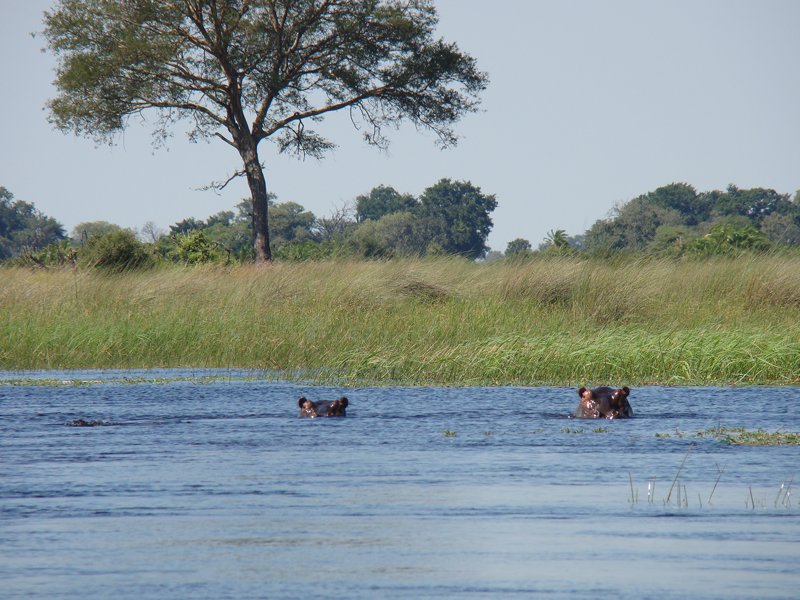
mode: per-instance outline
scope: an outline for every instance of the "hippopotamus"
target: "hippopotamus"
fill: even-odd
[[[580,399],[574,414],[575,418],[588,418],[595,419],[600,418],[613,419],[633,417],[633,410],[627,399],[631,390],[627,387],[616,389],[604,386],[591,389],[581,387],[578,391]]]
[[[75,427],[92,427],[104,425],[108,424],[106,421],[96,420],[87,421],[87,420],[80,418],[68,422],[67,425]]]
[[[299,409],[299,417],[312,418],[323,416],[326,417],[346,417],[346,408],[349,403],[349,399],[343,396],[337,400],[330,401],[326,400],[316,401],[309,400],[304,397],[299,398],[298,403]]]

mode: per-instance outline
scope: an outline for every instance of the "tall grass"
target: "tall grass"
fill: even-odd
[[[284,370],[288,376],[312,373],[321,378],[374,383],[496,384],[657,383],[669,384],[800,383],[800,259],[764,256],[699,262],[648,260],[606,263],[570,258],[554,258],[515,263],[477,264],[454,258],[379,262],[345,261],[276,264],[264,267],[170,269],[109,275],[88,271],[0,270],[0,369],[190,367],[235,367]]]

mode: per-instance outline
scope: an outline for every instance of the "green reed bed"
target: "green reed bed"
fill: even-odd
[[[476,264],[453,258],[375,262],[280,263],[265,267],[169,269],[111,275],[88,271],[0,269],[0,369],[79,368],[226,367],[277,369],[292,373],[318,373],[321,378],[370,383],[497,384],[653,383],[676,384],[800,384],[800,258],[753,257],[703,262],[621,261],[612,264],[578,259],[546,259],[515,263]]]

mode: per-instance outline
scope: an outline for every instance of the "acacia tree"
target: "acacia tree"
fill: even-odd
[[[438,16],[431,0],[60,0],[52,11],[45,13],[45,32],[49,46],[59,59],[56,81],[58,95],[50,101],[51,120],[57,128],[111,143],[133,115],[156,112],[156,132],[165,134],[177,120],[188,119],[192,124],[191,137],[218,136],[237,151],[244,167],[233,175],[246,176],[251,195],[255,257],[257,261],[270,260],[266,184],[258,146],[265,139],[274,141],[279,151],[319,157],[335,145],[308,127],[328,113],[347,109],[368,143],[385,147],[384,127],[406,120],[433,131],[444,146],[456,142],[451,126],[466,113],[476,110],[479,92],[487,85],[487,76],[478,70],[474,59],[453,44],[433,37]]]

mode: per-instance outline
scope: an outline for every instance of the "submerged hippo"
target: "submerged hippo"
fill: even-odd
[[[320,401],[313,401],[302,397],[298,400],[299,412],[299,417],[313,418],[322,416],[327,417],[346,417],[346,408],[349,403],[348,399],[343,396],[337,400],[331,401],[322,400]]]
[[[604,386],[592,389],[581,387],[578,391],[580,399],[574,414],[575,418],[588,418],[595,419],[600,418],[613,419],[633,417],[633,410],[627,399],[631,390],[627,387],[616,389]]]
[[[106,425],[108,424],[108,422],[99,420],[87,420],[80,418],[67,422],[67,426],[78,427],[92,427]]]

